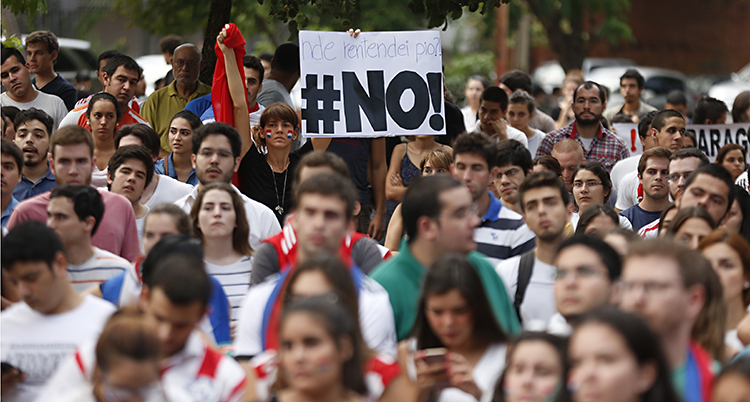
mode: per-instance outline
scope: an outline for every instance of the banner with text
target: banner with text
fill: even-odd
[[[694,132],[696,139],[696,146],[707,155],[710,161],[714,162],[719,150],[725,145],[729,143],[739,144],[747,150],[749,141],[750,123],[737,123],[735,124],[713,125],[696,125],[690,124],[686,126],[687,131]],[[626,144],[632,155],[639,155],[643,152],[641,142],[637,132],[637,124],[629,123],[613,123],[615,132]]]
[[[434,135],[445,134],[445,119],[443,98],[442,56],[440,32],[436,30],[399,32],[365,32],[354,38],[347,33],[335,32],[299,31],[302,97],[302,133],[308,137],[377,137],[401,135]]]

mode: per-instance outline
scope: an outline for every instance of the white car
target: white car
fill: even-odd
[[[554,60],[545,63],[539,66],[534,72],[532,77],[535,83],[545,90],[546,93],[550,94],[556,89],[562,88],[562,83],[566,75],[564,70],[558,61]],[[587,79],[594,70],[605,67],[622,66],[635,66],[636,64],[633,60],[618,58],[585,58],[581,68],[583,74]]]
[[[171,65],[167,64],[162,54],[154,54],[150,55],[145,55],[140,57],[135,60],[143,70],[143,72],[146,82],[146,96],[148,96],[155,91],[155,82],[159,79],[165,77],[168,72],[172,69]]]
[[[741,92],[750,91],[750,62],[736,73],[733,73],[730,80],[724,81],[711,86],[708,92],[708,95],[714,98],[724,101],[730,112],[731,112],[734,100]],[[728,118],[732,114],[728,113]]]
[[[645,89],[642,95],[642,100],[647,103],[659,109],[663,108],[666,102],[666,98],[669,93],[674,90],[679,90],[685,92],[688,98],[689,107],[692,109],[694,101],[687,86],[687,77],[679,71],[660,68],[635,66],[637,67],[605,67],[599,68],[591,72],[586,78],[607,87],[610,93],[607,103],[610,105],[622,104],[624,101],[619,91],[620,85],[620,77],[630,68],[634,68],[645,78]]]

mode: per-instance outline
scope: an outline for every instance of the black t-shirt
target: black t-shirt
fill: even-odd
[[[368,162],[370,158],[370,152],[372,141],[370,138],[333,138],[330,143],[326,151],[334,153],[343,159],[348,165],[352,179],[360,196],[360,204],[372,204],[369,189],[370,184],[368,180]]]
[[[281,173],[274,172],[266,161],[265,155],[260,152],[254,143],[242,160],[238,172],[238,178],[241,192],[252,199],[265,205],[273,211],[279,222],[283,224],[283,218],[292,209],[294,199],[292,187],[293,177],[298,163],[302,155],[311,149],[311,147],[304,147],[290,154],[290,163],[286,170]],[[283,213],[279,213],[277,206],[283,207]]]
[[[73,109],[77,100],[77,91],[74,86],[63,78],[58,74],[55,79],[54,79],[41,88],[36,88],[43,92],[60,97],[64,102],[66,107],[69,111]],[[36,86],[35,79],[32,79],[32,83]]]

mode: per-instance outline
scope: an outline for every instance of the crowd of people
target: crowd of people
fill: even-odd
[[[573,71],[566,76],[559,105],[548,115],[536,106],[530,75],[517,70],[504,74],[494,86],[478,75],[468,78],[463,109],[446,101],[447,135],[404,138],[305,138],[290,91],[300,77],[299,49],[292,42],[279,46],[270,61],[245,54],[243,37],[231,23],[216,38],[217,66],[212,88],[198,79],[203,62],[200,48],[170,36],[162,49],[173,66],[162,87],[143,100],[134,95],[144,72],[130,56],[109,50],[97,60],[104,91],[77,99],[74,88],[53,71],[59,45],[53,32],[41,31],[27,35],[25,50],[2,48],[2,208],[0,348],[3,401],[261,401],[694,402],[743,402],[750,394],[750,201],[746,143],[725,145],[712,163],[686,131],[687,100],[671,93],[664,111],[642,102],[644,79],[636,70],[628,70],[619,81],[624,104],[609,105],[607,89]],[[692,122],[722,125],[730,112],[721,101],[705,97],[692,112]],[[612,122],[636,122],[643,152],[635,156],[613,131]],[[742,93],[730,113],[734,122],[750,122],[750,94]]]

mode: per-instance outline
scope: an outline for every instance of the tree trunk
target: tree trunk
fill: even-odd
[[[225,24],[229,23],[231,15],[232,4],[232,0],[211,0],[210,8],[206,30],[204,35],[204,39],[202,51],[202,56],[205,63],[201,70],[199,80],[205,83],[211,85],[213,80],[213,75],[216,63],[216,55],[214,49],[216,38]]]
[[[551,15],[542,11],[542,5],[543,1],[537,0],[527,0],[530,9],[535,15],[545,29],[550,48],[555,52],[562,67],[567,72],[573,69],[580,69],[584,59],[587,55],[589,46],[589,42],[583,39],[583,30],[581,18],[570,22],[571,28],[571,32],[565,33],[561,28],[562,17],[559,11],[555,11]]]

